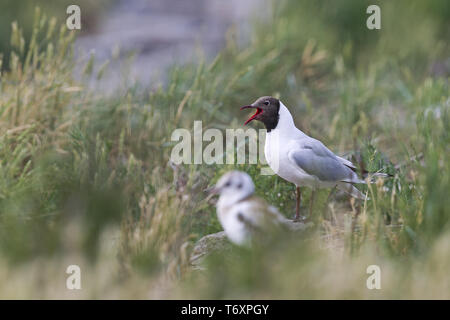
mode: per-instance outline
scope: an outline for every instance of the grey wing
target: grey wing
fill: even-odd
[[[353,171],[342,163],[334,153],[333,153],[319,141],[314,139],[309,139],[306,141],[300,141],[297,145],[298,147],[288,153],[289,159],[305,172],[316,177],[322,181],[328,181],[332,182],[336,181],[359,182],[358,178]]]
[[[342,157],[336,156],[339,160],[340,162],[349,167],[356,170],[357,168],[352,162]]]

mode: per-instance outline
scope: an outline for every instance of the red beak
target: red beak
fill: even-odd
[[[246,125],[250,122],[255,119],[255,117],[259,115],[259,114],[263,112],[263,110],[257,107],[250,105],[246,105],[248,106],[244,106],[240,108],[241,110],[251,108],[255,108],[257,109],[255,113],[256,114],[254,114],[243,124]]]

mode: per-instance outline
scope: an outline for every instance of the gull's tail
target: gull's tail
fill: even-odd
[[[355,198],[363,200],[369,200],[369,198],[359,190],[350,183],[345,182],[341,182],[337,184],[337,187],[338,189],[343,191]]]
[[[381,178],[392,177],[392,175],[386,173],[378,172],[370,172],[364,169],[363,163],[360,161],[360,170],[358,170],[356,166],[350,161],[342,157],[338,157],[341,163],[353,171],[353,177],[343,180],[337,184],[337,188],[343,191],[356,198],[364,200],[366,199],[369,200],[369,198],[356,188],[352,185],[353,183],[360,184],[374,183],[376,180],[376,178]],[[363,179],[358,178],[358,173],[360,173]],[[366,179],[370,177],[370,180]]]
[[[374,182],[373,178],[382,177],[380,178],[392,177],[392,175],[387,173],[377,172],[370,172],[365,169],[362,162],[359,163],[361,167],[359,171],[356,166],[350,161],[346,159],[341,157],[337,157],[340,161],[343,164],[352,170],[356,174],[360,173],[362,175],[363,179],[365,179],[369,176],[372,178],[370,183]],[[362,182],[357,182],[360,183]]]

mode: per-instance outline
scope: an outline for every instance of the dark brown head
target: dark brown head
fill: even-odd
[[[253,104],[246,106],[241,107],[241,109],[254,108],[256,109],[256,113],[249,118],[245,123],[245,125],[255,119],[263,122],[268,132],[269,132],[277,126],[279,118],[280,101],[277,99],[269,96],[265,96],[257,99]]]

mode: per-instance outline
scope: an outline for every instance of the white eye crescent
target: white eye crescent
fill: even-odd
[[[270,103],[267,99],[265,102],[264,100],[264,105],[268,106]]]

